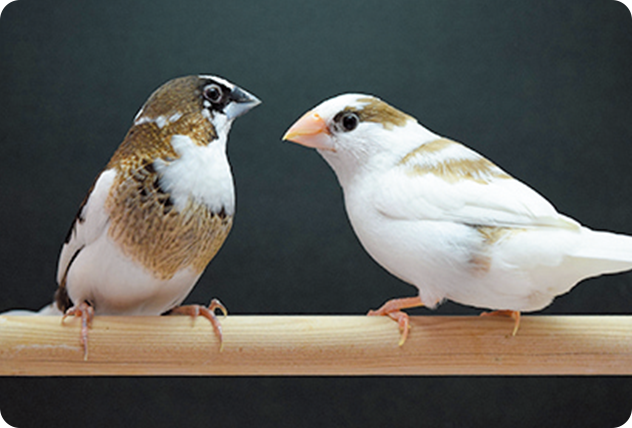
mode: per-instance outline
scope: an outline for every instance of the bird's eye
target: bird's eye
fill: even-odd
[[[204,97],[209,101],[213,103],[218,103],[221,101],[223,94],[222,90],[219,86],[215,84],[211,84],[211,85],[206,86],[204,90]]]
[[[339,122],[341,129],[345,132],[349,132],[353,130],[358,126],[359,122],[359,118],[357,114],[352,112],[347,112],[343,114],[339,117]]]

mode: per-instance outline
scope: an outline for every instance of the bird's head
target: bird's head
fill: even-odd
[[[260,100],[253,95],[224,79],[216,76],[206,75],[180,77],[169,81],[156,90],[149,98],[138,113],[135,119],[135,125],[146,123],[154,123],[160,128],[176,124],[181,118],[201,116],[208,120],[215,129],[216,134],[223,131],[226,126],[230,126],[233,120],[260,104]]]
[[[170,80],[153,92],[136,115],[134,122],[123,142],[107,166],[115,166],[124,163],[135,166],[160,158],[173,158],[178,156],[172,145],[174,136],[187,136],[197,145],[206,146],[218,140],[225,144],[232,122],[261,103],[258,98],[221,77],[206,75],[193,75]]]
[[[415,119],[374,96],[359,94],[343,94],[325,101],[306,113],[291,126],[282,138],[315,149],[332,165],[340,179],[347,172],[371,165],[388,163],[391,159],[401,158],[400,153],[408,152],[410,144],[419,144],[419,132],[425,131]]]

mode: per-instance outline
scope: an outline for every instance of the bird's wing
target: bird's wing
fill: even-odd
[[[103,234],[109,221],[109,217],[104,208],[105,203],[116,174],[115,170],[109,169],[99,175],[80,207],[78,212],[69,231],[61,251],[58,263],[57,281],[60,286],[64,285],[66,275],[72,263],[82,249],[94,242],[97,238]]]
[[[448,220],[472,225],[510,227],[554,226],[574,229],[579,227],[578,223],[571,219],[558,213],[552,205],[543,197],[526,185],[511,177],[498,167],[477,153],[458,143],[452,141],[450,156],[440,162],[436,159],[429,159],[422,151],[406,158],[382,177],[376,187],[374,203],[376,207],[382,214],[392,218],[409,219]]]

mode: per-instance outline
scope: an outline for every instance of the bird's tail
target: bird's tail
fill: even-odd
[[[599,268],[600,273],[594,272],[598,275],[601,274],[621,272],[632,269],[632,236],[625,235],[601,231],[595,231],[585,228],[582,231],[583,236],[580,242],[570,255],[574,258],[579,259],[588,266],[593,265]]]
[[[1,313],[0,312],[0,316],[37,316],[60,315],[64,315],[57,307],[54,302],[50,304],[45,306],[38,311],[34,311],[18,309],[11,310]]]

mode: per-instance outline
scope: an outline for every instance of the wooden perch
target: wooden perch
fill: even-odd
[[[219,344],[209,323],[201,318],[194,322],[188,317],[95,317],[89,340],[89,360],[84,362],[79,337],[79,319],[68,319],[63,327],[59,317],[36,317],[0,316],[0,375],[54,376],[63,375],[572,375],[632,375],[632,316],[523,316],[518,334],[512,338],[513,320],[495,317],[411,316],[412,329],[405,345],[398,348],[399,333],[396,323],[385,317],[345,316],[230,316],[222,321],[224,332],[224,350],[219,353]]]

